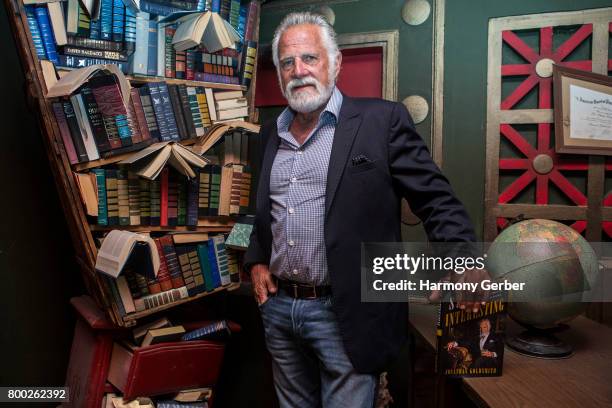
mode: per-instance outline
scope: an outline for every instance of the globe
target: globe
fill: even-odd
[[[581,235],[571,228],[558,222],[544,219],[533,219],[519,222],[508,227],[496,238],[487,251],[487,268],[492,278],[517,283],[525,283],[524,291],[509,291],[508,296],[508,315],[522,325],[531,329],[530,333],[523,333],[519,342],[529,343],[527,349],[519,350],[528,354],[534,351],[534,343],[537,355],[568,355],[568,348],[543,331],[557,328],[583,312],[585,304],[582,300],[585,291],[589,290],[596,279],[599,267],[595,251]],[[517,339],[512,339],[507,343],[511,346],[517,344]],[[541,334],[548,339],[536,339],[537,333]]]

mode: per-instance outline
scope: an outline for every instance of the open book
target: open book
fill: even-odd
[[[49,98],[65,96],[69,96],[85,83],[93,76],[100,71],[113,74],[117,77],[120,87],[123,101],[126,106],[128,105],[130,96],[130,85],[123,73],[119,69],[117,65],[111,64],[106,64],[102,65],[95,65],[73,70],[62,76],[63,77],[53,84],[49,83],[46,77],[48,91],[45,97]]]
[[[243,129],[249,132],[255,133],[259,133],[260,129],[260,126],[244,121],[228,121],[230,122],[217,123],[210,127],[205,135],[199,138],[197,142],[192,147],[192,151],[196,154],[204,154],[212,147],[229,131],[236,129]]]
[[[144,276],[152,277],[151,273],[156,277],[160,266],[160,260],[156,245],[150,236],[122,230],[112,230],[106,235],[98,252],[95,267],[97,271],[104,273],[114,278],[118,278],[124,267],[128,262],[134,266],[135,271]]]
[[[168,163],[181,173],[190,178],[196,177],[196,173],[193,171],[192,166],[202,168],[208,164],[208,160],[199,156],[189,148],[174,142],[162,142],[153,144],[123,160],[118,164],[133,164],[138,162],[139,169],[135,172],[140,176],[152,180],[156,179],[166,164]]]
[[[162,23],[178,22],[179,24],[173,38],[172,43],[177,51],[183,51],[201,44],[210,52],[215,52],[225,48],[235,48],[235,43],[241,40],[241,37],[229,22],[220,17],[218,13],[208,11],[204,12],[184,12],[174,13],[159,21]]]

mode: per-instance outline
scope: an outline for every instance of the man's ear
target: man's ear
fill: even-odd
[[[342,54],[339,49],[336,58],[336,71],[335,75],[337,79],[341,68],[342,58]]]

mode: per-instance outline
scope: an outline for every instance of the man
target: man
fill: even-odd
[[[493,368],[498,366],[498,354],[500,351],[500,347],[503,347],[503,343],[497,335],[491,332],[491,321],[487,317],[479,321],[479,337],[474,341],[464,343],[455,341],[448,344],[446,349],[450,350],[454,348],[462,346],[468,348],[473,358],[472,368]]]
[[[464,208],[454,196],[448,182],[433,162],[403,105],[377,99],[357,99],[341,94],[335,86],[342,60],[333,30],[322,17],[308,13],[292,13],[283,20],[276,31],[272,45],[280,86],[289,105],[276,121],[261,128],[262,159],[257,198],[256,222],[244,263],[251,273],[256,298],[260,306],[268,348],[272,357],[275,388],[282,407],[371,407],[374,402],[378,374],[396,357],[407,334],[407,308],[404,303],[360,303],[360,247],[362,242],[391,242],[400,240],[400,198],[406,197],[416,215],[420,217],[431,241],[474,241],[474,233]]]

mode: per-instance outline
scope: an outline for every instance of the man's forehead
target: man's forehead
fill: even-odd
[[[284,31],[279,42],[279,51],[286,47],[299,46],[317,48],[322,47],[320,27],[312,24],[301,24],[299,25],[293,26]]]

